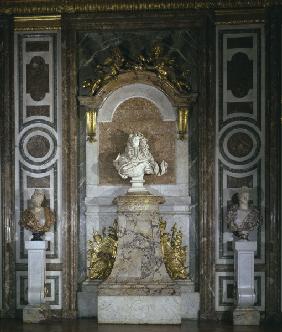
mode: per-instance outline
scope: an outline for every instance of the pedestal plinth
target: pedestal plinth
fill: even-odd
[[[233,325],[259,325],[260,318],[260,314],[254,307],[255,298],[254,279],[254,254],[257,248],[257,242],[253,241],[241,240],[235,242],[235,269],[237,285],[237,306],[233,313]]]
[[[117,197],[114,201],[118,206],[118,225],[119,229],[118,238],[118,247],[116,260],[112,271],[108,279],[98,287],[98,323],[105,323],[140,324],[181,324],[181,310],[180,306],[181,300],[179,287],[172,281],[167,273],[162,256],[160,243],[159,222],[160,217],[159,212],[159,204],[164,203],[164,198],[160,196],[154,196],[148,193],[140,194],[129,193],[123,196]]]
[[[45,304],[44,288],[45,284],[46,255],[47,241],[25,241],[25,247],[28,252],[28,304],[23,310],[23,322],[37,323],[47,319],[49,314],[49,306]]]

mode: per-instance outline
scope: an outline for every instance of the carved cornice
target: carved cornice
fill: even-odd
[[[46,15],[42,16],[15,16],[14,19],[14,30],[17,31],[35,31],[42,30],[56,30],[61,29],[61,15]]]
[[[216,10],[215,11],[216,24],[228,25],[233,24],[251,24],[260,23],[265,21],[265,10],[262,8],[256,8],[252,9],[238,9],[235,11],[230,9]]]
[[[83,0],[79,1],[71,0],[33,0],[29,1],[23,0],[7,0],[0,3],[0,13],[3,13],[17,15],[30,15],[47,14],[45,15],[68,13],[110,12],[127,11],[143,11],[166,10],[200,9],[228,9],[251,8],[265,8],[282,4],[282,0],[228,0],[211,1],[203,0],[139,0],[135,1],[125,0]]]

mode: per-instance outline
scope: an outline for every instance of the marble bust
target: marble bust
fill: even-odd
[[[256,207],[249,206],[249,189],[244,185],[239,192],[239,204],[233,204],[229,210],[226,218],[226,222],[228,226],[235,236],[239,237],[239,239],[244,240],[248,240],[249,232],[251,231],[261,224],[261,216],[259,211]]]
[[[154,174],[160,176],[167,172],[167,163],[163,160],[159,166],[157,162],[155,162],[153,157],[149,150],[149,146],[146,139],[142,133],[138,132],[129,135],[127,145],[124,153],[118,155],[116,159],[112,162],[117,170],[119,175],[124,179],[131,178],[132,187],[128,190],[130,192],[147,191],[143,186],[145,174]]]
[[[55,221],[55,217],[53,211],[50,210],[50,208],[42,206],[45,196],[43,191],[36,189],[31,197],[31,208],[27,209],[23,212],[22,217],[19,224],[26,229],[32,232],[33,236],[32,240],[42,240],[42,235],[46,232],[48,232]]]

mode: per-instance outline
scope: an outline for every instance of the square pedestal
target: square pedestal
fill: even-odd
[[[50,317],[50,306],[46,304],[40,304],[36,305],[27,305],[23,310],[23,322],[26,323],[39,323],[48,320]]]
[[[233,325],[259,325],[260,323],[260,315],[259,311],[252,308],[236,308],[233,312]]]
[[[200,301],[200,293],[194,291],[194,283],[190,280],[177,280],[176,283],[180,288],[181,300],[181,318],[184,319],[198,319],[199,317]]]
[[[82,287],[81,292],[77,292],[78,315],[79,318],[86,318],[97,317],[97,305],[98,287],[101,283],[101,280],[93,280],[89,281],[85,281],[82,285]]]
[[[98,323],[127,324],[181,324],[181,296],[98,296]]]

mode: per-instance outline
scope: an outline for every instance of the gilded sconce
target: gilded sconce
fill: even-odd
[[[97,112],[92,110],[86,112],[86,123],[87,137],[87,141],[91,143],[97,142],[96,141],[96,134],[97,116]]]
[[[188,122],[188,109],[186,108],[180,108],[177,110],[178,116],[177,122],[178,128],[178,139],[180,140],[184,140],[187,132]]]

